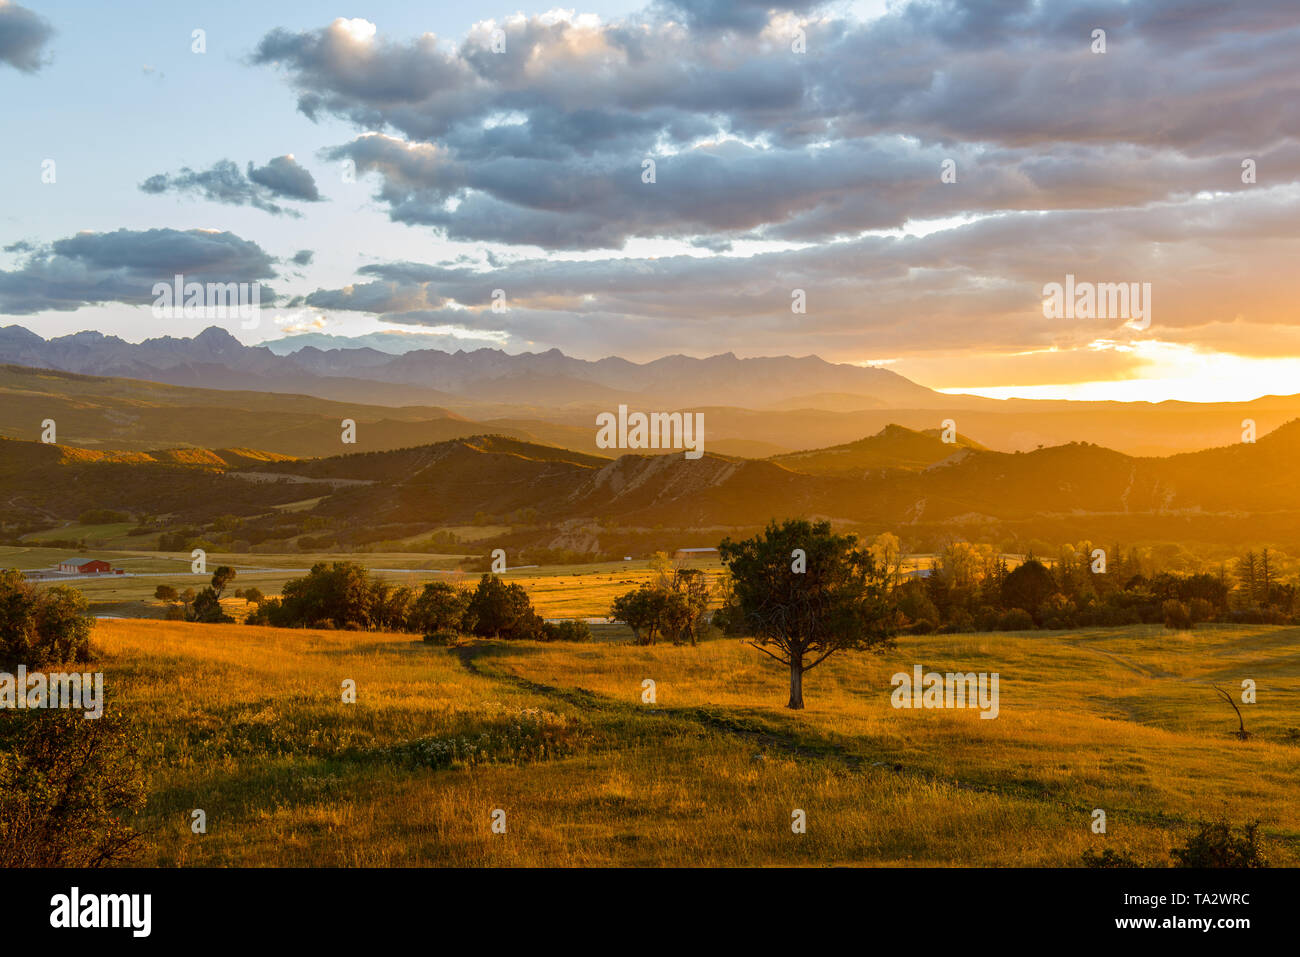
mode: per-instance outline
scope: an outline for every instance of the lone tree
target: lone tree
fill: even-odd
[[[221,566],[215,570],[211,580],[211,586],[215,593],[217,598],[221,597],[224,590],[230,582],[237,577],[237,573],[235,569],[229,566]]]
[[[788,520],[783,523],[770,522],[761,536],[737,543],[725,538],[718,551],[731,572],[735,613],[753,633],[752,645],[790,669],[790,696],[787,708],[803,709],[802,676],[838,650],[880,647],[889,641],[892,615],[888,597],[887,570],[877,565],[869,550],[856,547],[856,537],[834,535],[829,522],[811,523],[805,520]]]
[[[510,639],[540,639],[544,633],[543,620],[535,613],[526,590],[518,583],[505,583],[495,574],[484,574],[472,596],[466,614],[473,617],[472,630],[476,636]]]

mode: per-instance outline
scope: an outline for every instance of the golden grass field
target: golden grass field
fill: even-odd
[[[142,722],[153,774],[148,804],[138,823],[152,841],[143,864],[321,866],[344,865],[1073,865],[1086,848],[1114,847],[1161,865],[1200,818],[1224,814],[1237,823],[1258,817],[1272,864],[1300,864],[1300,717],[1300,628],[1249,626],[1176,633],[1145,626],[1083,632],[907,637],[881,655],[843,654],[807,674],[804,713],[784,710],[788,678],[777,665],[736,639],[718,639],[694,647],[470,641],[449,650],[411,636],[121,620],[97,622],[95,636],[111,703]],[[890,706],[890,675],[918,663],[938,671],[998,671],[1002,706],[997,720],[980,720],[976,711],[897,711]],[[1258,683],[1259,702],[1243,708],[1251,741],[1231,737],[1237,720],[1209,684],[1233,689],[1247,676]],[[1107,810],[1108,834],[1090,832],[1092,809]],[[190,811],[207,812],[207,834],[190,832]],[[807,812],[807,834],[791,833],[791,812]],[[642,680],[657,682],[657,703],[642,704]],[[343,680],[356,681],[357,703],[342,703]],[[506,834],[491,831],[493,810],[506,811]]]
[[[129,574],[77,578],[70,581],[86,596],[92,614],[128,618],[165,618],[166,605],[152,598],[159,583],[199,590],[211,580],[211,571],[220,565],[232,565],[239,573],[222,600],[228,614],[241,621],[250,609],[232,594],[235,588],[256,587],[267,595],[277,595],[288,580],[301,577],[315,562],[362,561],[375,578],[417,590],[431,580],[473,585],[482,573],[456,571],[457,564],[468,556],[397,552],[256,554],[246,553],[209,554],[206,574],[192,574],[189,554],[101,549],[76,556],[86,559],[102,558]],[[502,577],[525,586],[538,613],[545,617],[593,618],[606,616],[615,597],[651,580],[654,575],[647,560],[509,569]],[[70,554],[66,550],[37,547],[0,546],[0,568],[13,567],[25,570],[48,570]],[[715,575],[721,567],[717,560],[690,563]]]

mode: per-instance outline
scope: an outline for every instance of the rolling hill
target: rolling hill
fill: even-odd
[[[253,447],[288,456],[323,456],[343,451],[341,423],[345,418],[356,422],[357,449],[384,450],[496,431],[534,442],[565,441],[594,445],[594,430],[540,422],[540,435],[514,424],[473,421],[440,406],[390,406],[334,401],[311,396],[261,391],[204,389],[131,379],[102,377],[17,366],[0,366],[0,438],[39,439],[45,419],[56,421],[58,442],[83,448],[149,451],[164,447]]]
[[[612,460],[504,436],[475,436],[397,450],[304,460],[229,450],[205,454],[162,452],[110,456],[28,442],[0,441],[0,517],[10,523],[72,519],[82,508],[109,507],[156,515],[170,514],[175,522],[203,522],[220,515],[255,516],[277,505],[311,499],[302,512],[330,528],[400,526],[406,534],[524,513],[537,540],[560,536],[564,526],[679,529],[688,532],[757,526],[776,516],[821,516],[864,531],[892,529],[918,540],[947,537],[1181,541],[1215,543],[1281,541],[1300,533],[1300,492],[1291,479],[1300,465],[1299,420],[1251,443],[1164,458],[1138,458],[1087,443],[1072,443],[1025,453],[1001,453],[968,442],[955,455],[927,463],[926,458],[952,449],[932,436],[892,428],[842,449],[813,450],[785,461],[751,460],[707,453],[698,461],[676,456],[624,455]],[[865,456],[875,467],[862,471],[835,467],[845,454]]]
[[[951,444],[943,442],[941,430],[935,429],[919,432],[892,423],[876,434],[851,443],[831,447],[772,456],[770,461],[795,471],[813,474],[863,475],[876,470],[895,468],[917,470],[962,460],[971,450],[984,450],[984,446],[958,433]]]

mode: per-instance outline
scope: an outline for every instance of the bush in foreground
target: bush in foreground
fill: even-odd
[[[1259,821],[1244,824],[1238,836],[1231,823],[1224,818],[1211,822],[1201,822],[1196,833],[1181,847],[1173,849],[1170,853],[1175,862],[1174,866],[1181,868],[1261,868],[1267,866],[1258,837]]]
[[[28,582],[19,570],[0,571],[0,670],[12,671],[20,663],[33,670],[47,663],[90,661],[89,638],[92,622],[87,613],[87,603],[80,591],[66,586],[56,586],[41,592]]]
[[[1195,833],[1182,846],[1173,848],[1170,852],[1173,868],[1205,868],[1228,869],[1261,868],[1268,866],[1258,836],[1259,821],[1245,823],[1238,834],[1231,823],[1224,818],[1211,822],[1200,822]],[[1105,848],[1101,853],[1089,847],[1081,855],[1080,864],[1089,868],[1139,868],[1161,865],[1144,863],[1128,851]]]

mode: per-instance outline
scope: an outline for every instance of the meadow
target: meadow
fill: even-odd
[[[320,866],[477,865],[684,865],[1071,866],[1086,849],[1112,847],[1162,867],[1201,819],[1259,820],[1270,862],[1300,865],[1300,720],[1300,628],[1272,626],[1208,626],[1181,634],[1146,626],[1068,632],[911,636],[881,654],[840,654],[807,675],[803,713],[784,710],[788,675],[739,639],[715,639],[697,646],[631,646],[614,627],[581,644],[473,640],[452,649],[425,644],[415,636],[103,619],[93,632],[111,703],[141,723],[152,775],[148,804],[136,823],[150,838],[142,864]],[[890,703],[890,676],[916,664],[938,671],[997,671],[1001,679],[1000,715],[985,721],[973,710],[895,710]],[[1210,685],[1238,690],[1244,677],[1257,681],[1258,704],[1242,706],[1251,739],[1236,739],[1236,716]],[[206,812],[207,834],[191,833],[192,810]],[[1096,808],[1107,811],[1107,834],[1090,830]],[[792,833],[793,810],[806,812],[807,832]],[[356,703],[341,700],[344,680],[356,681]],[[492,814],[505,811],[506,833],[493,833]],[[644,679],[655,681],[655,702],[643,701]]]
[[[65,557],[102,558],[127,574],[69,579],[86,597],[93,615],[126,618],[165,618],[168,606],[152,598],[159,583],[198,590],[210,581],[212,570],[221,565],[236,567],[238,573],[222,601],[226,612],[241,621],[249,610],[247,604],[233,597],[233,590],[255,587],[267,595],[278,595],[287,581],[301,577],[316,562],[352,561],[363,563],[376,579],[417,589],[432,580],[471,585],[482,573],[458,570],[458,565],[478,555],[393,552],[213,553],[208,556],[206,574],[192,573],[189,553],[103,548],[81,553],[36,545],[0,546],[0,568],[16,568],[26,571],[48,571]],[[647,560],[509,568],[501,577],[526,587],[539,614],[549,618],[604,618],[616,596],[650,581],[655,576]],[[722,567],[715,560],[689,563],[715,575]]]

